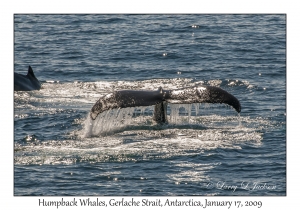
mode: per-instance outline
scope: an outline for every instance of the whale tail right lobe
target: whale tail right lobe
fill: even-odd
[[[199,85],[201,86],[197,86],[173,90],[166,91],[165,98],[164,96],[165,99],[168,103],[179,104],[204,103],[215,103],[226,104],[232,106],[239,114],[241,110],[241,106],[240,103],[236,97],[224,90],[218,87],[210,86],[205,86]]]

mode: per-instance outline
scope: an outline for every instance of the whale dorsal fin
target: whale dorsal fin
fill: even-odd
[[[28,68],[28,71],[27,76],[29,76],[35,78],[36,78],[32,69],[30,65]]]

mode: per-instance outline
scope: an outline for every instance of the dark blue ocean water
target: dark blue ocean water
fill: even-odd
[[[286,195],[286,15],[14,15],[14,71],[25,75],[30,64],[36,76],[43,84],[41,90],[29,92],[14,92],[14,195],[88,195],[156,196],[161,195],[251,195]],[[241,103],[242,109],[240,116],[232,109],[223,105],[198,104],[167,107],[170,123],[166,125],[156,125],[151,119],[152,107],[127,109],[123,111],[124,119],[118,123],[112,116],[92,123],[93,132],[88,131],[89,111],[98,98],[114,90],[129,89],[175,89],[198,84],[218,86],[236,96]]]

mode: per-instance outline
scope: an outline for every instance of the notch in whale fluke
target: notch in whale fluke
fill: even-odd
[[[145,90],[126,90],[116,91],[112,93],[106,95],[102,97],[95,103],[90,112],[90,116],[94,121],[97,116],[101,113],[110,109],[124,108],[129,107],[144,106],[148,106],[155,105],[154,116],[154,120],[159,123],[163,123],[166,122],[166,103],[179,104],[204,103],[223,103],[232,106],[239,114],[241,110],[241,105],[237,98],[232,95],[226,91],[220,88],[211,86],[196,86],[194,87],[189,87],[180,89],[172,90],[164,90],[161,88],[155,91]]]

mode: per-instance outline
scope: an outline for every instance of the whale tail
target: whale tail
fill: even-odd
[[[116,91],[112,93],[106,95],[102,97],[95,103],[90,112],[90,116],[94,121],[98,115],[103,112],[112,109],[131,107],[142,106],[148,106],[155,105],[153,119],[158,123],[163,123],[167,122],[166,111],[167,103],[178,104],[205,103],[221,103],[231,105],[239,114],[241,110],[241,105],[237,98],[232,95],[226,91],[220,88],[211,86],[194,86],[196,87],[191,87],[173,90],[164,90],[161,88],[155,91],[135,90],[126,90]]]
[[[165,99],[168,103],[179,104],[203,103],[215,103],[226,104],[232,106],[239,114],[241,110],[241,106],[240,103],[237,98],[232,95],[226,91],[218,87],[210,86],[196,86],[194,87],[190,87],[181,89],[166,91]]]

